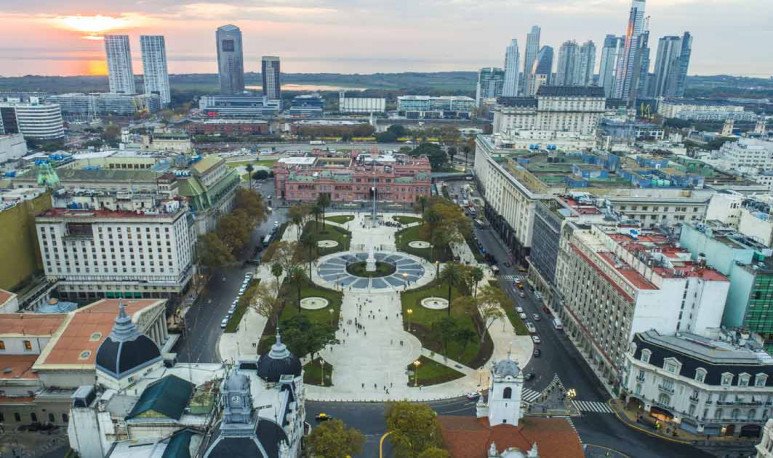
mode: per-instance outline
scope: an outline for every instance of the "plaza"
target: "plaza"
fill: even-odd
[[[301,358],[304,364],[318,364],[322,361],[332,366],[332,384],[319,385],[307,384],[306,395],[309,400],[332,401],[368,401],[411,400],[418,401],[453,398],[486,386],[490,363],[510,355],[524,367],[533,353],[533,343],[528,335],[517,335],[511,323],[505,318],[497,320],[487,329],[493,349],[485,360],[472,367],[422,345],[419,321],[420,313],[434,314],[439,318],[447,316],[448,300],[428,292],[416,307],[406,309],[402,295],[408,292],[421,292],[428,288],[438,288],[437,274],[442,273],[445,263],[434,264],[425,259],[396,250],[395,233],[402,229],[423,224],[419,222],[395,225],[396,217],[416,216],[412,214],[380,214],[373,225],[370,213],[353,214],[353,218],[341,224],[333,221],[346,213],[329,213],[326,224],[351,232],[350,250],[325,254],[314,261],[310,278],[314,285],[343,293],[334,344],[327,346],[314,356],[306,355]],[[257,342],[267,321],[250,308],[245,315],[236,333],[223,335],[219,344],[220,355],[225,360],[235,360],[256,352]],[[393,272],[382,276],[358,276],[347,271],[347,266],[366,261],[371,247],[377,263],[386,263],[393,267]],[[469,264],[475,261],[466,243],[456,243],[451,246],[455,256]],[[317,310],[329,307],[321,298],[310,297],[302,299],[301,307],[305,310]],[[269,264],[257,267],[256,276],[265,282],[273,279]],[[292,241],[298,240],[298,227],[289,225],[281,240]],[[437,372],[452,374],[449,381],[426,385]],[[486,265],[481,264],[485,274],[480,286],[487,284],[494,277]],[[428,242],[414,245],[426,247]]]

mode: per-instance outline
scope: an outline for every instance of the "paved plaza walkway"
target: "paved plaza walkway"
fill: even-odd
[[[455,397],[488,385],[489,369],[470,368],[423,348],[416,337],[404,330],[400,293],[404,287],[391,287],[371,290],[344,287],[339,326],[336,336],[339,343],[325,348],[319,355],[333,366],[332,387],[306,385],[306,395],[308,400],[339,401],[370,401],[407,400],[422,401]],[[371,245],[378,251],[394,251],[394,233],[401,228],[383,225],[372,227],[365,213],[343,212],[339,214],[355,214],[355,219],[343,224],[326,222],[352,231],[351,251],[366,252]],[[225,360],[256,354],[257,342],[267,321],[250,309],[245,315],[236,333],[223,335],[219,345],[220,355]],[[494,345],[493,360],[505,358],[509,353],[523,368],[531,356],[534,347],[529,336],[516,336],[514,329],[506,318],[493,324],[489,330]],[[461,372],[465,377],[446,383],[423,387],[414,387],[406,367],[422,355]],[[433,281],[435,274],[434,266],[425,260],[418,259],[425,267],[423,276],[407,288],[412,289]],[[457,255],[474,265],[474,258],[465,243],[453,248]],[[261,265],[255,275],[265,281],[273,280],[268,265]],[[314,282],[329,288],[337,288],[334,284],[323,279],[315,269],[312,276]],[[297,241],[297,227],[289,225],[282,240]],[[485,268],[487,274],[480,284],[485,284],[492,278],[489,269]],[[393,214],[386,214],[385,221],[391,221]],[[304,363],[309,361],[310,355],[302,357]],[[421,385],[421,369],[419,369],[419,385]]]

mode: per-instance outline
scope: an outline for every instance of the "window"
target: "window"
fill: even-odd
[[[649,363],[651,354],[651,351],[647,349],[643,349],[641,353],[641,361],[645,363]]]
[[[30,415],[31,420],[33,423],[37,423],[38,421],[38,419],[36,413],[32,412]]]
[[[768,375],[763,373],[760,373],[756,374],[755,379],[754,386],[757,387],[763,387],[765,386],[767,381]]]
[[[0,340],[0,350],[5,350],[5,345],[4,341]]]
[[[721,379],[721,385],[724,386],[730,386],[732,383],[733,378],[733,374],[729,373],[723,373]]]
[[[69,421],[69,419],[68,414],[64,413],[62,415],[62,420],[64,423],[68,423]]]
[[[21,415],[17,412],[14,413],[14,418],[16,422],[20,422],[21,420]]]
[[[53,413],[49,413],[48,416],[50,424],[55,422],[55,417]]]
[[[24,340],[23,342],[25,351],[26,350],[32,350],[32,345],[31,341],[27,340]]]
[[[746,373],[743,373],[739,375],[738,382],[738,386],[748,386],[749,384],[750,379],[750,375]]]
[[[700,383],[704,383],[707,372],[706,370],[702,368],[697,368],[696,371],[695,376],[695,380]]]
[[[512,390],[510,387],[506,387],[503,391],[503,399],[511,399],[512,395]]]
[[[721,409],[717,409],[715,412],[715,419],[719,420],[720,419],[723,417],[723,410]]]

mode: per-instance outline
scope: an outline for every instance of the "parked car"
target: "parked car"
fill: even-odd
[[[533,379],[534,379],[535,375],[534,373],[530,372],[524,374],[524,381],[529,381]]]
[[[516,310],[519,313],[523,313],[524,311],[522,307],[518,306],[517,305]]]
[[[523,320],[527,319],[527,315],[524,313],[519,313],[519,317]]]
[[[526,324],[525,324],[529,333],[531,334],[535,334],[537,331],[537,330],[534,324],[530,322],[526,322]]]
[[[482,395],[478,392],[470,392],[466,394],[466,398],[472,400],[477,400]]]
[[[524,298],[525,298],[525,294],[522,290],[520,291],[519,292],[519,297]]]
[[[227,326],[229,319],[226,317],[221,320],[220,326],[221,328],[225,328]]]
[[[535,313],[536,314],[532,314],[532,318],[536,321],[540,321],[540,319],[541,319],[539,315]]]
[[[532,339],[535,344],[539,344],[541,343],[541,339],[537,335],[533,335],[532,338]]]
[[[541,355],[541,350],[539,349],[535,349],[533,353],[533,356],[536,357],[540,357]]]
[[[551,316],[552,314],[550,310],[547,306],[543,306],[543,311],[546,315]]]

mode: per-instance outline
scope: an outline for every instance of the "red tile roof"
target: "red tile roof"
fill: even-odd
[[[32,371],[32,367],[39,355],[0,355],[0,380],[9,380],[38,379],[38,374]]]
[[[0,306],[6,303],[14,294],[8,291],[0,289]]]
[[[473,417],[441,416],[439,418],[445,447],[454,458],[486,458],[489,446],[493,441],[499,453],[510,447],[517,448],[525,453],[536,443],[540,457],[549,458],[579,458],[584,456],[580,439],[576,432],[566,420],[558,418],[523,417],[518,425],[499,425],[490,427],[486,418],[478,419]]]
[[[23,313],[10,313],[8,314],[0,314],[0,335],[18,335],[41,336],[48,336],[53,335],[67,318],[67,314],[45,314]]]
[[[55,365],[91,365],[95,364],[96,351],[100,345],[110,333],[117,315],[119,302],[125,304],[127,313],[131,315],[164,301],[163,299],[132,300],[120,299],[104,299],[73,312],[63,331],[49,347],[48,351],[42,355],[40,364]]]

